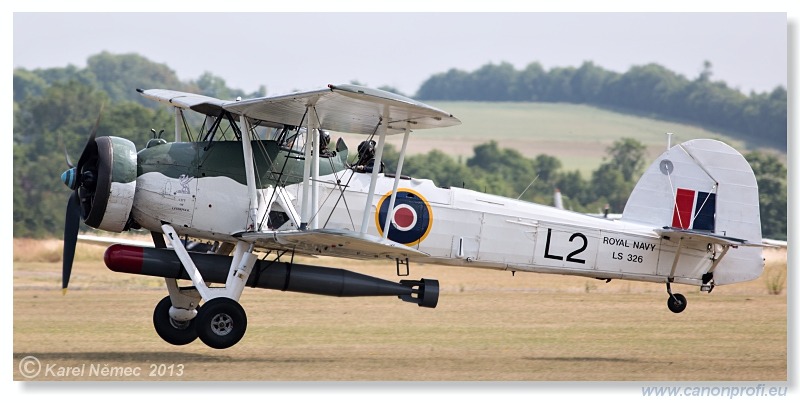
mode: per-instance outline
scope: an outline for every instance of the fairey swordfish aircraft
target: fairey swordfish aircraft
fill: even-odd
[[[96,124],[77,164],[61,176],[72,192],[67,205],[62,287],[67,289],[81,220],[90,227],[115,232],[146,228],[153,235],[154,247],[120,243],[108,247],[103,260],[112,271],[165,278],[168,295],[156,305],[152,318],[157,335],[170,344],[185,345],[199,338],[209,347],[223,349],[237,344],[246,332],[247,316],[239,301],[245,286],[333,296],[391,296],[432,309],[438,304],[439,284],[435,279],[390,281],[341,269],[294,263],[294,255],[318,255],[375,260],[396,267],[398,276],[407,276],[412,262],[525,272],[534,272],[663,283],[666,287],[668,308],[677,314],[686,308],[686,297],[671,291],[671,283],[694,285],[709,292],[716,286],[759,278],[763,265],[757,182],[747,161],[734,148],[716,140],[692,140],[669,148],[647,169],[634,189],[619,220],[610,220],[460,188],[441,188],[430,180],[405,177],[401,168],[412,131],[458,125],[461,121],[445,111],[393,93],[351,85],[331,85],[316,91],[232,101],[164,89],[136,90],[145,97],[175,109],[175,141],[169,142],[158,134],[139,151],[131,141],[113,136],[96,137]],[[381,159],[387,135],[404,136],[396,169],[390,173]],[[329,131],[368,135],[352,155],[343,140],[329,145]],[[186,239],[199,239],[214,247],[202,252],[187,250]],[[193,139],[187,113],[197,116],[198,133]]]

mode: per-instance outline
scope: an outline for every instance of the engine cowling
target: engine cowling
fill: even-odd
[[[135,145],[129,140],[117,137],[107,136],[97,138],[87,144],[78,166],[69,170],[62,175],[62,180],[70,187],[77,191],[81,209],[81,217],[87,226],[107,231],[121,232],[127,229],[128,221],[132,207],[136,188],[137,168],[137,155]]]
[[[103,230],[119,232],[125,230],[132,207],[136,188],[137,166],[137,155],[134,143],[126,139],[115,137],[101,137],[96,140],[98,152],[97,187],[85,223],[90,226]]]

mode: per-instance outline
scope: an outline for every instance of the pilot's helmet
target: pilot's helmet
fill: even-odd
[[[320,136],[320,148],[325,148],[329,145],[330,141],[330,136],[328,132],[324,130],[319,130]]]
[[[375,153],[374,146],[375,148],[375,143],[373,139],[368,141],[365,140],[360,143],[358,147],[358,154],[361,160],[364,160],[373,158]]]

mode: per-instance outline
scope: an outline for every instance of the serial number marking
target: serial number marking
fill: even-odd
[[[621,252],[612,252],[612,258],[615,260],[623,260],[634,263],[642,263],[644,259],[642,255],[630,254],[624,254]],[[627,256],[627,258],[624,257]]]

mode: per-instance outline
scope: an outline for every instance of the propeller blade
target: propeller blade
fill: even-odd
[[[74,166],[69,157],[66,147],[64,147],[64,151],[66,162],[69,168],[74,168]]]
[[[66,146],[63,142],[63,137],[59,132],[59,142],[60,146],[64,149],[64,153],[66,161],[67,164],[69,168],[74,168],[74,166],[69,156]]]
[[[83,172],[84,165],[91,159],[97,148],[95,140],[104,107],[102,103],[95,124],[90,133],[89,138],[79,159],[77,166],[73,167],[65,148],[65,156],[70,169],[62,175],[62,180],[70,187],[74,189],[68,201],[65,218],[64,239],[62,267],[62,293],[66,294],[73,264],[78,234],[83,213],[79,193],[85,182],[92,172]]]
[[[97,119],[91,133],[90,134],[90,138],[89,142],[94,141],[99,125],[104,107],[104,103],[102,104],[101,104]]]
[[[65,220],[63,255],[62,270],[62,293],[65,294],[68,286],[69,281],[76,248],[77,240],[81,217],[81,208],[77,189],[71,195],[68,201]]]
[[[82,172],[82,167],[91,154],[90,150],[95,141],[96,136],[101,118],[104,107],[104,104],[101,104],[100,110],[95,124],[90,134],[89,138],[79,159],[77,167],[77,173],[80,175]]]

